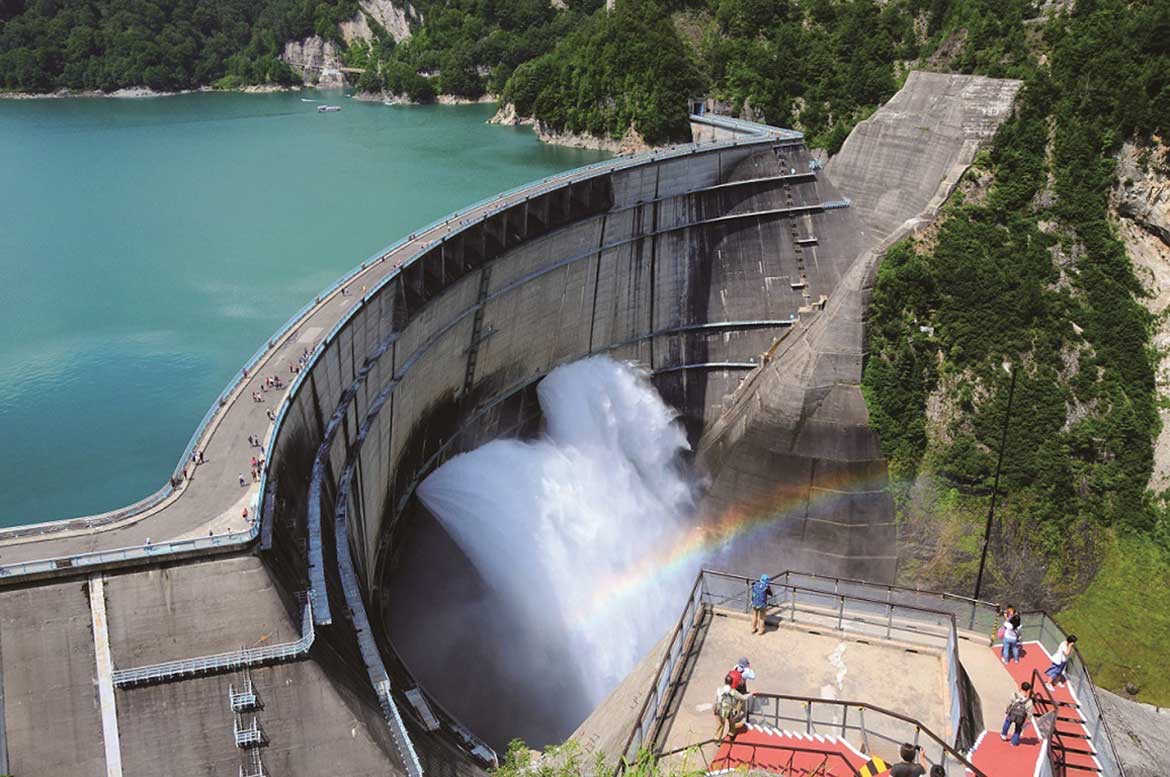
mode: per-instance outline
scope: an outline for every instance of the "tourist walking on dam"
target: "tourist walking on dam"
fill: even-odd
[[[1065,674],[1071,655],[1078,638],[1074,635],[1069,635],[1059,646],[1057,652],[1052,658],[1052,664],[1044,673],[1049,679],[1046,683],[1046,687],[1050,690],[1054,690],[1057,685],[1063,686],[1067,681]]]
[[[1023,682],[1018,690],[1014,692],[1005,710],[1005,720],[1001,732],[1001,740],[1007,741],[1009,728],[1014,725],[1015,729],[1011,739],[1012,746],[1018,746],[1020,742],[1020,735],[1024,725],[1028,720],[1034,718],[1034,705],[1031,692],[1033,686],[1028,682]]]
[[[765,624],[765,614],[769,599],[773,596],[773,592],[769,585],[770,579],[769,575],[763,573],[758,580],[751,586],[751,604],[753,613],[752,626],[752,633],[763,635],[766,629]]]

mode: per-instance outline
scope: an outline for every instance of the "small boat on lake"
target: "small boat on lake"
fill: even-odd
[[[334,105],[322,105],[317,107],[317,112],[322,113],[337,112],[341,111],[341,107]]]

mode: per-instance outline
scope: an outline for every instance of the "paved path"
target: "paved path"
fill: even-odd
[[[987,774],[996,777],[1030,777],[1038,772],[1038,761],[1042,754],[1040,733],[1033,721],[1025,726],[1018,747],[1000,739],[1000,726],[989,726],[980,738],[970,756],[971,762]],[[1069,749],[1066,755],[1070,770],[1078,774],[1091,775],[1100,771],[1100,763],[1091,755],[1077,751],[1094,749],[1079,708],[1079,702],[1068,686],[1057,686],[1050,694],[1040,689],[1033,689],[1034,696],[1043,697],[1051,695],[1056,702],[1071,705],[1060,709],[1056,729]],[[1005,665],[1000,663],[1002,674],[1010,676],[1013,686],[1033,679],[1034,670],[1043,673],[1051,664],[1051,658],[1040,642],[1026,642],[1021,644],[1021,661]],[[981,699],[985,709],[999,710],[998,721],[1001,727],[1008,698],[997,699],[985,697]],[[1037,716],[1048,710],[1047,705],[1038,705]],[[994,651],[995,657],[999,657],[999,647],[983,649]]]
[[[70,529],[49,534],[0,539],[0,565],[127,547],[143,546],[149,538],[153,545],[171,539],[206,536],[208,532],[243,531],[249,527],[241,512],[246,505],[251,518],[258,494],[250,476],[251,457],[261,453],[247,442],[250,435],[267,440],[271,425],[265,410],[277,412],[295,376],[288,370],[306,350],[311,350],[358,301],[363,288],[371,289],[407,259],[459,225],[459,220],[474,219],[503,205],[522,201],[531,190],[559,177],[570,177],[574,171],[533,183],[524,190],[496,200],[417,235],[356,276],[347,285],[348,297],[336,290],[309,311],[255,367],[249,377],[236,388],[225,408],[218,414],[196,448],[204,453],[205,461],[169,498],[151,509],[103,527]],[[275,374],[285,381],[285,390],[262,392],[264,378]],[[261,392],[264,402],[252,401],[252,392]],[[238,477],[242,473],[247,483],[241,488]]]
[[[112,678],[113,672],[105,600],[103,576],[100,572],[90,577],[89,590],[95,648],[97,681],[101,713],[107,777],[122,777],[121,751],[113,682]]]

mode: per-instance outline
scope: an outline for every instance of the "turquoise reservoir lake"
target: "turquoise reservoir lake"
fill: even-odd
[[[198,94],[146,99],[0,101],[0,527],[106,511],[145,497],[165,482],[200,419],[230,377],[283,321],[334,279],[386,245],[445,214],[504,189],[606,157],[601,153],[541,145],[529,130],[487,126],[493,105],[392,107],[351,101],[336,93],[301,92],[265,95]],[[341,104],[340,113],[320,114],[301,97]]]

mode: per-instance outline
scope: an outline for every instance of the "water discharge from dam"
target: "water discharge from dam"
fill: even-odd
[[[560,675],[571,673],[588,709],[600,702],[659,640],[676,616],[699,560],[657,568],[654,560],[687,533],[696,491],[680,460],[689,446],[675,412],[664,403],[641,370],[603,357],[593,357],[554,369],[537,388],[545,425],[544,435],[534,441],[498,440],[451,459],[423,482],[418,495],[477,570],[487,587],[512,606],[525,634],[513,634],[512,645],[536,641],[544,655],[567,657],[572,665],[555,667]]]

